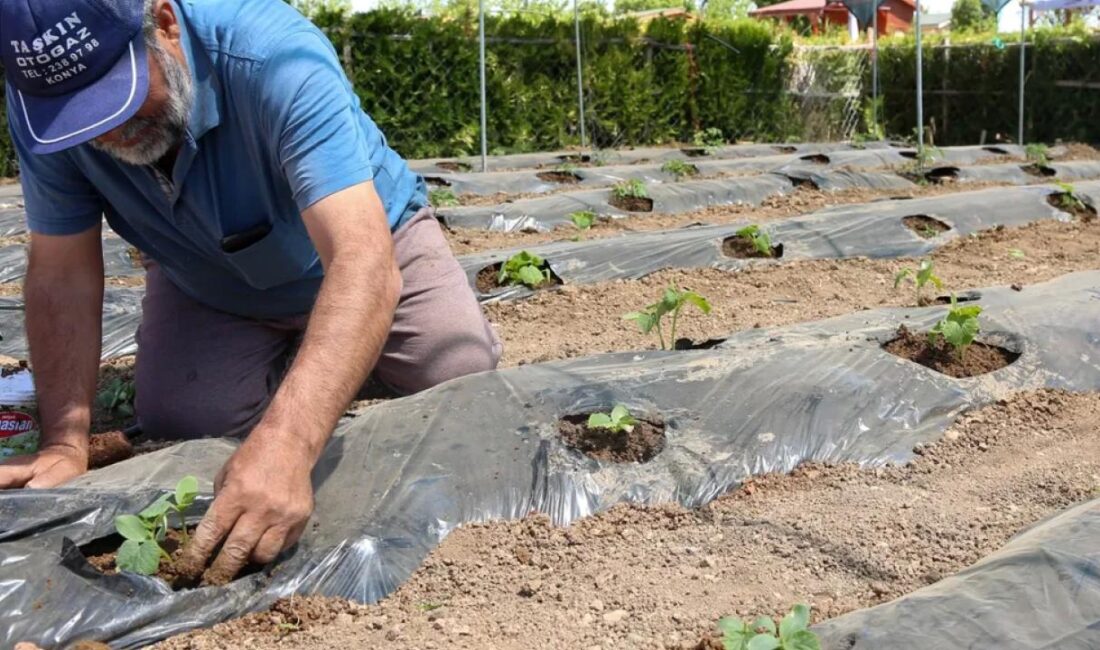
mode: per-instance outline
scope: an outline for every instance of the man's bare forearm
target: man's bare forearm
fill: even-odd
[[[46,259],[50,252],[47,246],[32,243],[28,272],[24,287],[27,331],[42,429],[41,447],[66,445],[86,454],[101,346],[101,317],[104,286],[101,252],[96,231],[94,248],[89,244],[81,259],[71,260],[72,264]]]
[[[338,251],[330,262],[300,348],[293,364],[257,429],[262,433],[271,430],[296,434],[305,445],[311,461],[316,461],[340,418],[362,386],[376,362],[387,338],[401,291],[401,276],[392,255],[392,249],[388,246],[372,255],[364,255],[353,250]]]

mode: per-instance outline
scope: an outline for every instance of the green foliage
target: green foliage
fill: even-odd
[[[721,129],[711,127],[701,131],[696,131],[693,136],[693,142],[695,146],[703,148],[706,155],[711,155],[717,151],[720,147],[727,143]]]
[[[660,300],[648,306],[644,310],[625,314],[622,319],[635,321],[643,333],[648,334],[655,329],[658,335],[661,349],[667,349],[661,323],[663,317],[671,313],[670,341],[675,344],[678,318],[684,306],[690,304],[696,307],[705,314],[710,314],[711,306],[707,299],[693,291],[680,289],[671,286],[666,288]]]
[[[618,199],[633,198],[647,198],[649,197],[645,182],[639,179],[630,179],[619,183],[612,187],[612,192],[613,196]]]
[[[1056,185],[1059,189],[1058,200],[1059,206],[1063,209],[1072,212],[1088,212],[1089,208],[1082,198],[1076,192],[1075,188],[1072,184],[1063,182],[1057,182]]]
[[[313,19],[322,15],[326,12],[341,14],[350,12],[352,8],[352,4],[350,0],[289,0],[289,3],[307,17]]]
[[[800,604],[794,606],[778,625],[769,617],[759,617],[750,624],[736,617],[727,617],[720,620],[718,624],[719,630],[722,634],[722,643],[725,650],[821,650],[820,642],[817,636],[808,630],[811,609],[806,605]]]
[[[662,171],[673,176],[678,180],[688,176],[693,176],[699,173],[696,166],[678,159],[674,159],[664,163],[661,168]]]
[[[116,565],[119,570],[146,575],[156,574],[162,559],[171,559],[161,545],[170,526],[169,515],[174,512],[179,522],[179,532],[182,545],[188,544],[185,516],[186,509],[193,504],[198,493],[198,482],[194,476],[186,476],[177,483],[174,493],[163,495],[136,515],[130,514],[119,515],[115,519],[116,531],[125,539],[116,554]]]
[[[690,0],[615,0],[614,5],[614,14],[620,14],[651,10],[681,7],[689,11],[696,11],[695,1]]]
[[[533,289],[538,287],[550,281],[552,276],[548,265],[544,259],[526,251],[521,251],[507,260],[502,266],[498,278],[498,283],[502,285],[523,285]]]
[[[895,275],[894,286],[895,289],[899,287],[902,281],[911,277],[916,287],[916,305],[920,306],[924,304],[922,296],[922,290],[925,285],[930,283],[939,290],[943,285],[942,280],[934,274],[934,269],[932,259],[922,259],[916,271],[907,267],[903,268]]]
[[[1040,166],[1045,166],[1049,164],[1049,151],[1046,145],[1041,143],[1032,143],[1027,145],[1025,149],[1026,157],[1028,161]]]
[[[996,17],[986,9],[981,0],[956,0],[951,12],[951,28],[953,32],[988,32],[996,30]]]
[[[135,395],[135,385],[133,381],[115,377],[97,394],[96,401],[97,405],[109,413],[115,413],[127,417],[133,416],[134,412],[133,402]]]
[[[942,336],[954,349],[958,359],[962,360],[968,347],[972,344],[980,330],[978,317],[983,309],[978,305],[959,306],[956,296],[951,294],[951,306],[948,312],[929,332],[929,343],[934,345],[938,337]]]
[[[767,257],[774,257],[774,252],[772,242],[769,234],[757,225],[753,224],[740,229],[736,231],[736,235],[745,239],[751,244],[756,251]]]
[[[621,404],[615,406],[610,413],[591,413],[587,422],[588,429],[601,429],[614,433],[631,432],[638,421],[632,416],[627,408]]]
[[[597,217],[596,213],[589,211],[578,211],[570,214],[569,217],[574,226],[579,230],[587,230],[591,228]]]
[[[438,188],[429,190],[429,203],[434,207],[454,207],[460,204],[458,198],[450,188]]]

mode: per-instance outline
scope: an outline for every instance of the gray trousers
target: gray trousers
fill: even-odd
[[[135,373],[137,418],[143,430],[149,437],[180,439],[227,435],[244,435],[256,424],[277,388],[306,325],[308,314],[280,320],[254,320],[211,309],[178,291],[155,263],[147,264],[146,292],[143,301],[143,319],[137,335],[138,351]],[[431,210],[424,209],[394,233],[395,254],[403,280],[403,289],[391,330],[371,377],[401,393],[417,392],[456,377],[495,368],[502,352],[501,343],[485,318],[462,269],[454,257]]]

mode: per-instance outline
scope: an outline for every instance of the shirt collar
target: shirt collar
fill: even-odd
[[[198,39],[193,39],[189,31],[186,18],[182,13],[178,3],[172,2],[179,21],[181,48],[185,54],[192,79],[194,94],[194,101],[189,122],[189,132],[196,142],[206,133],[219,125],[221,108],[220,96],[221,88],[209,56]]]

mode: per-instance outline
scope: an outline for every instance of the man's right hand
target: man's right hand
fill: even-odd
[[[82,450],[66,445],[53,445],[41,449],[37,453],[13,458],[0,465],[0,489],[19,488],[48,488],[60,485],[87,472],[88,454],[86,449]]]

